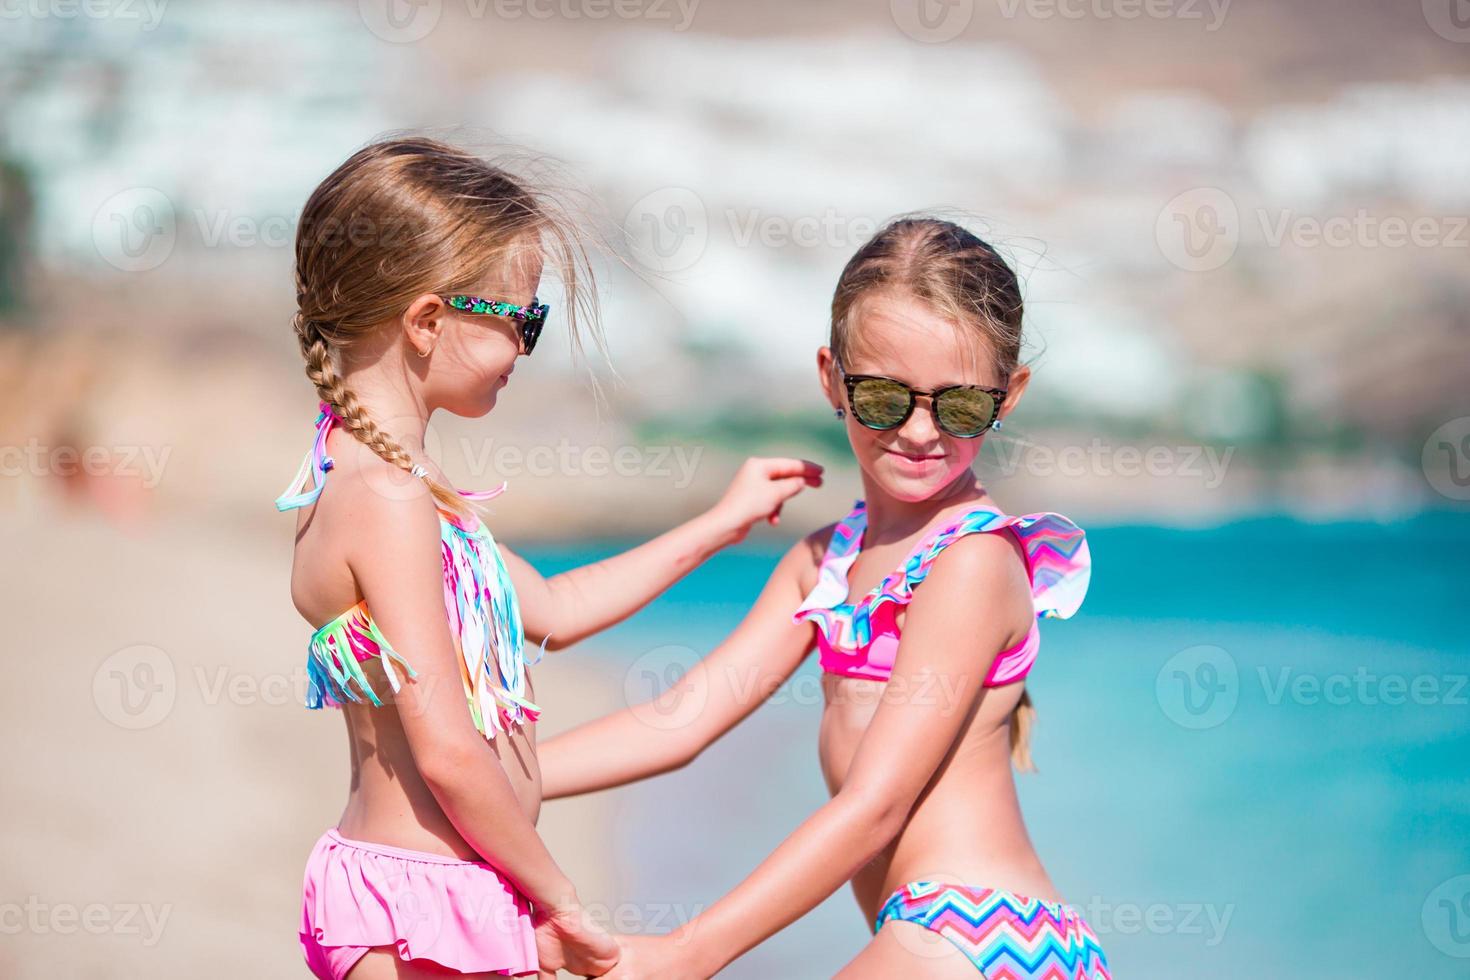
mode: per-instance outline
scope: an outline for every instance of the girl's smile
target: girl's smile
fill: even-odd
[[[915,454],[887,448],[884,452],[886,459],[902,473],[917,478],[922,478],[943,469],[944,453]]]

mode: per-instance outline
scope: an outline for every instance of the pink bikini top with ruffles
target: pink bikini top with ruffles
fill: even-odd
[[[1090,554],[1083,530],[1067,518],[1050,512],[1011,517],[990,509],[975,509],[925,536],[903,564],[857,602],[849,602],[848,573],[862,549],[867,510],[862,500],[835,529],[818,572],[818,581],[795,614],[794,622],[815,622],[822,670],[842,676],[882,681],[889,679],[901,638],[896,614],[912,600],[913,591],[927,576],[936,558],[949,544],[968,534],[1007,531],[1018,541],[1026,560],[1037,618],[1069,618],[1080,607],[1090,580]],[[1020,681],[1028,675],[1039,650],[1039,630],[1034,620],[1025,639],[997,655],[984,683],[993,688]]]

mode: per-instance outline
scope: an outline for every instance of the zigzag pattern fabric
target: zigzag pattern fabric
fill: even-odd
[[[1003,890],[960,886],[939,882],[913,882],[896,891],[885,903],[878,917],[876,929],[893,920],[913,922],[941,935],[963,951],[986,980],[1112,980],[1106,959],[1094,933],[1073,906],[1023,897]]]

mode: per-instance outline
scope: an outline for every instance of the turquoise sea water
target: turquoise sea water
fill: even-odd
[[[1036,845],[1065,894],[1093,922],[1119,977],[1170,978],[1470,978],[1470,648],[1464,625],[1470,569],[1470,515],[1456,512],[1394,524],[1303,524],[1283,517],[1194,531],[1141,527],[1092,527],[1094,583],[1077,619],[1044,623],[1042,656],[1029,682],[1041,715],[1034,750],[1042,772],[1020,778],[1023,803]],[[634,916],[685,918],[729,888],[825,798],[814,753],[819,704],[810,661],[778,697],[686,770],[614,793],[618,817],[611,832]],[[638,699],[730,631],[753,599],[781,547],[756,545],[718,556],[638,617],[570,655]],[[828,977],[868,938],[866,926],[846,890],[721,975],[735,978]],[[549,572],[618,550],[608,544],[576,550],[529,550],[538,567]]]

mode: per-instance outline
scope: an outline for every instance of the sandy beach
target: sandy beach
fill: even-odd
[[[534,158],[589,232],[603,330],[577,357],[564,293],[549,271],[536,294],[554,305],[544,336],[486,419],[433,418],[426,448],[460,488],[510,487],[487,508],[496,538],[550,570],[592,560],[695,515],[717,499],[747,454],[804,456],[828,467],[826,481],[632,620],[535,668],[541,738],[651,693],[735,627],[781,546],[847,513],[861,481],[814,371],[841,268],[882,221],[920,209],[951,216],[995,244],[1024,282],[1028,392],[981,454],[980,477],[1008,512],[1060,511],[1087,528],[1096,567],[1078,620],[1048,627],[1033,686],[1041,775],[1019,782],[1029,830],[1063,892],[1086,908],[1120,977],[1463,977],[1470,957],[1470,800],[1463,607],[1470,506],[1470,92],[1464,0],[1149,0],[833,3],[558,0],[197,3],[0,2],[0,573],[4,836],[0,836],[0,979],[306,976],[296,937],[304,859],[344,803],[349,760],[340,717],[304,710],[306,626],[287,597],[293,521],[271,507],[310,442],[317,403],[292,331],[294,229],[314,185],[363,143],[396,130],[441,135],[514,169]],[[815,663],[776,699],[679,774],[543,809],[541,831],[593,911],[633,913],[630,930],[662,931],[727,891],[827,797],[812,745],[822,707]],[[867,940],[868,926],[844,890],[721,973],[722,980],[830,977]]]
[[[24,915],[25,927],[0,944],[0,973],[7,977],[258,977],[302,974],[296,937],[302,866],[316,835],[335,821],[346,792],[346,743],[337,714],[303,709],[305,625],[291,608],[284,589],[291,531],[258,535],[220,524],[172,523],[136,536],[100,520],[55,512],[4,519],[0,590],[11,599],[1,699],[5,744],[6,843],[0,850],[0,879],[6,883],[7,924]],[[588,903],[613,903],[617,885],[595,828],[608,827],[608,800],[596,797],[549,806],[541,829]],[[543,738],[571,719],[607,711],[618,689],[549,658],[535,672],[548,719]]]

